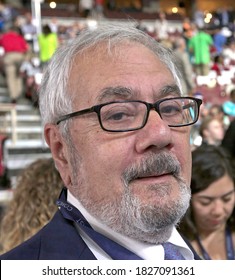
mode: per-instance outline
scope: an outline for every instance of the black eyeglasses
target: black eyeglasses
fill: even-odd
[[[176,97],[174,98],[170,98],[162,99],[154,103],[150,103],[138,100],[119,101],[115,101],[97,105],[86,109],[65,115],[59,118],[57,125],[61,122],[71,118],[94,112],[97,114],[100,125],[103,130],[111,132],[124,132],[137,130],[143,128],[147,122],[150,110],[155,110],[166,123],[169,127],[180,127],[194,124],[198,119],[200,106],[202,103],[201,99],[190,97]]]

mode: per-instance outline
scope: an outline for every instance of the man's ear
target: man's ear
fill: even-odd
[[[59,130],[58,126],[57,126],[53,124],[46,124],[45,128],[44,129],[44,133],[45,139],[47,143],[50,148],[53,159],[58,170],[65,185],[65,186],[69,186],[71,183],[70,169],[69,158],[69,153],[67,149],[67,146]]]

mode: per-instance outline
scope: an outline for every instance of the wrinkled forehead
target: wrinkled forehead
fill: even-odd
[[[76,55],[72,65],[70,79],[69,83],[70,91],[74,96],[77,96],[79,92],[93,90],[93,94],[97,90],[96,85],[110,86],[111,85],[117,83],[122,80],[123,84],[132,83],[138,84],[142,82],[136,79],[134,74],[141,76],[147,76],[154,72],[160,72],[165,70],[172,79],[172,75],[165,64],[159,60],[158,56],[151,50],[142,44],[135,42],[124,41],[119,44],[108,44],[107,42],[103,42],[97,45],[84,50],[80,53]]]

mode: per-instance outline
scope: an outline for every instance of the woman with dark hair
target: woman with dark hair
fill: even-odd
[[[192,152],[192,169],[191,190],[192,194],[191,205],[184,217],[179,226],[179,230],[184,237],[188,239],[195,250],[202,259],[211,260],[209,259],[217,260],[235,259],[235,219],[234,215],[235,193],[235,175],[234,162],[223,148],[209,145],[198,148]]]

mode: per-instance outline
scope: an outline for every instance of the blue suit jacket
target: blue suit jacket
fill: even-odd
[[[8,252],[0,256],[0,260],[96,260],[96,258],[80,236],[72,221],[65,219],[58,210],[52,220],[35,235],[31,238],[15,248]],[[188,242],[186,241],[193,252],[196,259],[200,259],[194,251]]]

